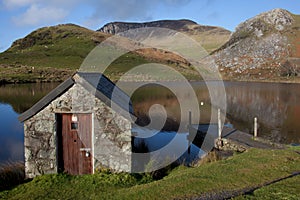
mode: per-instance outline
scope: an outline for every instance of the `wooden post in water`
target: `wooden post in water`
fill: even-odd
[[[192,114],[190,110],[189,112],[189,126],[191,126],[192,122]]]
[[[257,138],[257,117],[255,117],[254,120],[254,139]]]
[[[221,126],[221,116],[220,109],[218,109],[218,139],[221,139],[221,135],[222,131]]]
[[[192,114],[190,110],[189,113],[189,126],[188,124],[189,136],[192,134],[190,133],[191,131],[192,126],[191,128],[192,122]],[[190,154],[190,148],[191,144],[190,137],[188,137],[188,154]]]

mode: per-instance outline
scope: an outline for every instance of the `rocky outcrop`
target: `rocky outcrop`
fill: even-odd
[[[268,80],[285,78],[293,75],[293,77],[297,76],[299,71],[300,66],[295,66],[297,62],[294,58],[292,62],[286,63],[293,56],[293,52],[296,46],[292,35],[299,37],[299,30],[294,28],[299,25],[292,14],[285,10],[279,9],[275,9],[268,12],[263,13],[238,25],[235,32],[231,36],[229,41],[213,54],[215,62],[225,79],[248,80]],[[292,66],[288,64],[293,63]]]

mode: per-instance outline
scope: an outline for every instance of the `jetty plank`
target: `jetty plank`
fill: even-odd
[[[224,126],[221,133],[221,138],[234,143],[247,149],[251,148],[272,149],[279,148],[283,148],[283,145],[277,144],[267,140],[258,137],[254,138],[251,134],[243,132],[234,128]],[[217,124],[192,124],[194,125],[190,125],[190,130],[194,130],[190,132],[196,132],[196,136],[193,142],[193,143],[201,148],[204,139],[207,135],[208,134],[213,135],[217,136],[217,133],[213,133],[218,130]],[[211,127],[210,132],[208,133],[208,129],[210,125]]]

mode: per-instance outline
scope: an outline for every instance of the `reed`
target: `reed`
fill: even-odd
[[[11,188],[24,182],[25,178],[25,172],[24,163],[22,162],[8,162],[8,163],[1,165],[0,166],[0,191],[6,190]]]

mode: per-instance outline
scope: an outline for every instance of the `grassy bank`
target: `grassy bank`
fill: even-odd
[[[270,197],[283,198],[281,199],[292,197],[295,199],[300,192],[299,176],[287,179],[256,190],[251,194],[244,196],[239,196],[249,188],[253,188],[261,186],[268,182],[291,175],[293,173],[300,170],[300,148],[289,149],[282,150],[266,150],[252,149],[242,154],[238,154],[228,159],[210,163],[203,164],[197,167],[189,168],[181,166],[173,170],[169,175],[158,181],[154,181],[150,178],[146,176],[127,174],[122,174],[116,175],[99,173],[92,175],[76,176],[62,175],[46,175],[38,177],[30,182],[21,185],[9,191],[4,191],[0,193],[0,198],[7,199],[170,199],[197,198],[201,197],[205,199],[226,194],[234,194],[239,199],[246,199]]]

